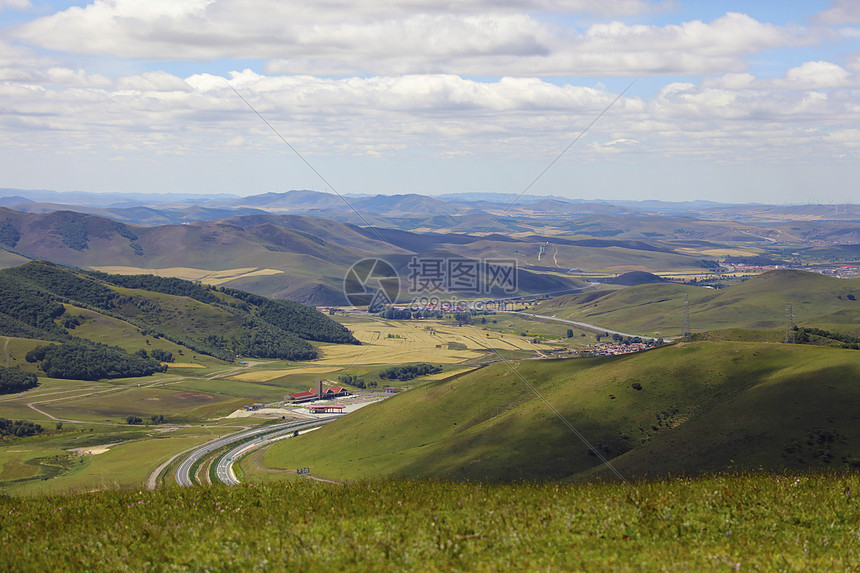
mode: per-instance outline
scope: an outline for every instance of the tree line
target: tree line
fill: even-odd
[[[405,381],[413,379],[419,376],[438,373],[442,372],[442,367],[426,363],[418,363],[418,364],[395,366],[382,370],[377,375],[383,379],[387,379]]]
[[[148,376],[158,372],[165,372],[168,367],[153,359],[127,353],[123,349],[102,344],[80,340],[74,340],[68,343],[39,346],[27,353],[25,359],[31,363],[38,363],[38,367],[49,377],[65,379],[90,380]]]
[[[796,341],[801,344],[806,344],[812,342],[811,336],[817,336],[841,342],[843,348],[860,349],[860,337],[812,327],[799,327],[795,326],[793,329],[796,333]]]
[[[290,332],[303,339],[324,342],[351,344],[360,344],[349,331],[346,327],[332,320],[317,310],[293,301],[277,299],[271,299],[243,291],[221,287],[219,291],[254,307],[255,315],[269,324],[285,331]]]
[[[41,425],[31,422],[22,420],[12,420],[4,418],[0,418],[0,436],[6,437],[4,436],[26,437],[36,435],[41,433],[44,431]]]
[[[26,372],[18,368],[9,368],[0,366],[0,394],[18,393],[38,386],[38,378],[34,373]]]

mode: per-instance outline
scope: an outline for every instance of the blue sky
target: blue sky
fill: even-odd
[[[607,112],[529,192],[587,199],[608,198],[787,203],[857,203],[855,184],[860,173],[860,3],[847,0],[733,2],[621,0],[510,0],[501,8],[489,0],[465,0],[447,5],[429,0],[403,0],[387,3],[335,0],[101,0],[83,3],[0,0],[0,187],[61,190],[251,194],[302,188],[326,190],[326,185],[235,95],[234,88],[341,193],[519,192],[602,111]]]

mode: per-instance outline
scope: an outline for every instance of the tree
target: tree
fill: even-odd
[[[407,381],[419,376],[438,373],[442,371],[442,367],[433,365],[426,363],[420,363],[412,365],[395,366],[379,371],[378,376],[382,379],[396,379],[402,381]]]
[[[569,329],[571,328],[567,329],[567,338],[572,338],[574,334],[574,333],[573,329]]]
[[[16,367],[12,368],[0,367],[0,394],[18,393],[38,386],[38,379],[35,374],[26,372]]]
[[[131,415],[127,417],[127,424],[132,425],[137,425],[142,424],[143,421],[141,417]]]
[[[128,377],[148,376],[156,372],[165,372],[167,367],[152,359],[126,353],[123,349],[83,340],[74,340],[65,344],[40,346],[27,353],[26,358],[27,362],[39,362],[39,368],[50,377],[69,379],[92,380]]]
[[[355,375],[351,374],[344,373],[339,375],[337,379],[340,383],[352,386],[361,389],[365,389],[367,385],[363,379]]]
[[[172,363],[174,360],[173,354],[171,352],[161,349],[154,349],[149,353],[151,358],[160,362],[165,363]]]
[[[41,425],[22,420],[13,420],[2,418],[0,418],[0,436],[5,436],[26,437],[35,435],[43,432]]]

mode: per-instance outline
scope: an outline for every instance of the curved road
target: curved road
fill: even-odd
[[[595,325],[582,322],[574,321],[545,315],[541,315],[520,311],[499,311],[502,312],[527,316],[565,323],[600,332],[600,331],[612,334],[617,334],[621,336],[633,338],[638,337],[644,339],[656,340],[657,337],[646,336],[642,335],[624,333]],[[671,341],[672,339],[663,337],[664,341]]]
[[[309,421],[298,421],[294,420],[243,431],[213,440],[193,450],[177,467],[174,473],[175,480],[178,485],[185,487],[194,485],[191,476],[191,469],[193,465],[211,452],[229,444],[258,436],[264,437],[271,434],[281,434],[326,423],[336,418],[329,418]],[[219,459],[219,465],[226,457],[235,458],[229,454],[242,447],[248,446],[243,444],[238,448],[233,449]],[[220,467],[219,468],[219,479],[221,478]],[[224,483],[231,483],[223,479]],[[228,471],[226,475],[232,473]]]
[[[284,435],[291,433],[300,429],[308,429],[319,426],[332,421],[338,418],[330,418],[298,423],[286,428],[261,436],[259,440],[255,440],[243,443],[223,454],[216,462],[216,476],[223,483],[227,485],[238,485],[240,482],[236,477],[232,469],[233,463],[241,456],[261,446],[269,444]]]

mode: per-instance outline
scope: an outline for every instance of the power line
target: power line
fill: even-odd
[[[515,197],[478,236],[484,236],[513,205],[530,189],[574,146],[591,128],[594,124],[614,106],[636,82],[638,78],[634,78],[585,128],[535,177],[523,190],[520,194]]]
[[[308,167],[313,171],[321,181],[333,191],[374,233],[382,242],[387,243],[375,227],[370,224],[359,211],[354,208],[344,196],[340,194],[332,184],[328,182],[324,176],[292,145],[280,133],[272,124],[249,103],[225,78],[228,86],[275,134],[283,143],[287,145],[294,154]]]

